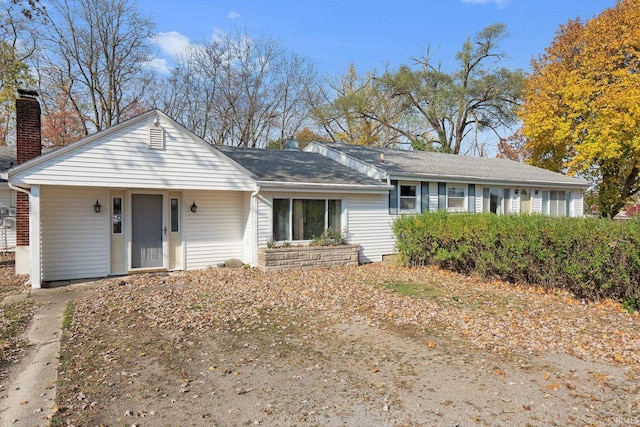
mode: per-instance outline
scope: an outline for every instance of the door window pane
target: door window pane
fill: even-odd
[[[179,199],[175,198],[172,198],[171,201],[170,211],[171,227],[171,232],[179,232]]]
[[[113,234],[122,234],[122,197],[114,197],[112,200],[112,230]]]

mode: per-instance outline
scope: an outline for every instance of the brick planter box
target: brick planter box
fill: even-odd
[[[351,245],[331,246],[310,246],[294,247],[272,248],[258,248],[258,268],[265,272],[298,269],[343,266],[354,266],[358,265],[358,258],[360,245],[355,244]]]

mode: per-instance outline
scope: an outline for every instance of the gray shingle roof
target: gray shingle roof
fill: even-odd
[[[369,177],[326,157],[316,153],[297,151],[288,151],[222,146],[214,146],[222,153],[252,173],[257,181],[275,182],[324,184],[363,185],[386,186],[386,184]]]
[[[15,145],[13,146],[0,146],[0,171],[5,171],[13,167],[16,163],[16,149]]]
[[[384,149],[351,145],[339,143],[326,143],[326,147],[339,151],[359,160],[370,164],[384,171],[392,177],[412,177],[460,179],[464,180],[488,182],[506,182],[527,185],[552,185],[582,187],[588,187],[588,183],[580,179],[506,159],[477,157],[428,152]],[[384,153],[384,164],[380,160],[380,153]]]

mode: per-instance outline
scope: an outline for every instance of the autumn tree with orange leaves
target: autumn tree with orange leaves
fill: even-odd
[[[523,124],[522,134],[527,138],[526,148],[530,163],[549,169],[585,177],[594,184],[591,200],[600,210],[601,217],[613,217],[618,213],[628,199],[640,191],[640,0],[619,0],[615,7],[605,10],[598,16],[584,23],[578,19],[560,27],[550,47],[532,64],[533,70],[525,85],[524,104],[520,114]]]

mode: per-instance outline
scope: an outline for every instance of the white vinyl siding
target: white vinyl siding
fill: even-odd
[[[572,217],[582,217],[584,214],[583,193],[579,191],[575,191],[571,193],[571,210],[570,212]]]
[[[476,194],[475,199],[475,212],[479,213],[483,212],[483,187],[478,185],[476,185],[475,194]]]
[[[350,243],[357,243],[361,245],[359,259],[360,263],[371,262],[377,262],[382,260],[382,256],[395,253],[395,240],[392,229],[393,217],[388,214],[388,201],[385,195],[350,195],[347,200],[348,232]]]
[[[200,269],[210,267],[214,267],[230,258],[242,258],[242,240],[243,234],[242,223],[242,193],[235,192],[201,191],[184,191],[183,196],[184,204],[183,208],[184,216],[183,221],[186,258],[186,269]],[[198,207],[196,214],[184,208],[190,206],[194,200]]]
[[[533,189],[531,192],[531,205],[532,213],[542,213],[542,191],[539,189]]]
[[[95,213],[93,207],[97,198],[104,207],[109,205],[109,192],[105,189],[82,187],[66,188],[62,187],[40,186],[41,224],[41,252],[42,280],[48,281],[100,277],[109,275],[109,242],[110,232],[109,209],[103,209],[101,213]]]
[[[255,253],[254,249],[255,241],[254,234],[255,236],[255,223],[251,204],[252,202],[251,193],[247,192],[241,194],[241,209],[242,215],[241,219],[242,237],[242,258],[243,262],[248,263],[255,267],[255,258],[254,260]]]
[[[511,192],[511,203],[510,212],[513,213],[519,214],[520,212],[520,206],[521,196],[520,194],[521,190],[519,189],[512,189]]]
[[[434,211],[439,209],[438,185],[438,183],[436,182],[430,182],[429,185],[429,203],[430,211]]]
[[[148,121],[139,121],[123,127],[114,133],[96,139],[38,165],[12,178],[12,182],[48,185],[91,186],[119,188],[174,189],[178,190],[193,189],[221,189],[250,190],[255,188],[253,181],[217,153],[212,151],[182,129],[174,126],[166,120],[159,120],[164,130],[165,150],[159,150],[149,148],[149,128],[154,117],[150,117]]]
[[[265,194],[260,194],[258,198],[258,211],[257,213],[258,217],[257,221],[258,225],[257,234],[257,239],[258,247],[266,247],[268,242],[272,241],[272,203],[270,193]]]

